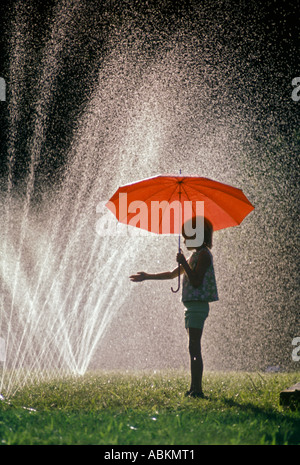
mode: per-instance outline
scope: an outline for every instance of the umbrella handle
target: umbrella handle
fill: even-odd
[[[180,265],[179,263],[178,270],[178,287],[175,291],[173,288],[172,286],[171,288],[172,292],[175,293],[179,291],[180,287]]]

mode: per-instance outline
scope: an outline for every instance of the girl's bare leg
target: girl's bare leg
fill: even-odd
[[[194,328],[188,328],[189,340],[189,352],[190,356],[191,378],[191,384],[190,393],[197,393],[201,394],[202,392],[203,363],[201,349],[201,343],[202,329]]]

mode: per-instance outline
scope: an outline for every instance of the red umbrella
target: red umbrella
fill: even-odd
[[[240,189],[204,177],[186,176],[168,176],[161,175],[142,180],[120,187],[111,198],[106,205],[114,214],[120,222],[161,234],[179,234],[179,251],[180,249],[180,235],[183,224],[194,216],[198,216],[200,211],[212,224],[214,231],[238,225],[254,208]],[[204,206],[204,215],[202,208]]]

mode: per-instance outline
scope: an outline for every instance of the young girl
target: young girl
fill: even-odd
[[[187,247],[188,250],[195,250],[187,261],[185,257],[181,252],[177,254],[177,261],[180,265],[180,273],[184,274],[182,286],[182,301],[185,307],[185,326],[188,332],[189,340],[189,347],[191,374],[191,383],[190,390],[186,392],[187,396],[204,398],[202,387],[203,363],[201,349],[201,338],[204,324],[209,312],[209,302],[218,300],[218,295],[213,265],[213,259],[211,254],[213,230],[212,224],[204,217],[204,237],[203,244],[199,247]],[[146,280],[159,280],[172,279],[178,277],[178,267],[171,271],[161,273],[151,274],[140,272],[129,277],[134,282],[140,282]],[[192,226],[194,230],[197,224],[196,218],[192,218]],[[185,235],[183,226],[182,231],[185,244],[187,239],[193,239]]]

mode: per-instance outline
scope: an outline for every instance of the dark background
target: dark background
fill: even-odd
[[[82,3],[81,23],[78,28],[74,25],[72,33],[67,39],[62,55],[61,69],[55,85],[55,93],[52,97],[46,139],[37,172],[39,182],[53,184],[64,166],[66,149],[69,145],[78,120],[89,98],[98,72],[111,44],[132,45],[138,44],[136,51],[138,60],[147,68],[149,58],[157,56],[173,37],[176,30],[184,31],[188,35],[193,34],[205,44],[205,59],[213,67],[229,60],[235,69],[235,74],[224,66],[224,72],[210,76],[210,85],[214,90],[211,94],[211,108],[209,117],[213,120],[228,106],[238,112],[239,108],[246,110],[260,125],[251,136],[259,141],[265,138],[275,126],[280,133],[292,138],[298,125],[299,105],[291,100],[292,86],[290,81],[299,74],[299,13],[297,2],[281,1],[206,1],[161,1],[127,1],[92,1]],[[17,156],[14,168],[15,182],[25,177],[28,169],[30,154],[29,144],[36,105],[37,90],[44,84],[39,78],[45,43],[49,36],[55,2],[51,1],[23,2],[24,18],[28,22],[25,28],[26,53],[24,57],[24,74],[21,81],[21,113],[16,121],[18,132],[16,143]],[[1,176],[7,174],[6,162],[10,136],[10,121],[9,108],[12,102],[11,85],[12,74],[10,70],[16,52],[16,36],[21,33],[14,24],[16,2],[9,1],[0,6],[1,47],[0,75],[5,78],[7,87],[7,102],[1,102],[0,127]]]

